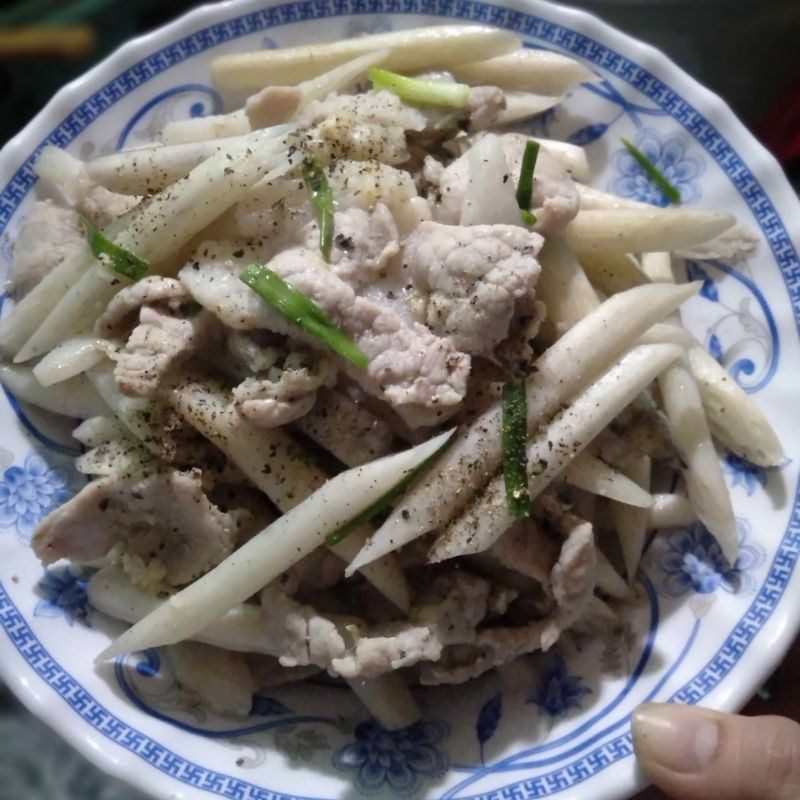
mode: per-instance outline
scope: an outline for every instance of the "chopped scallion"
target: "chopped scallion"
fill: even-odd
[[[449,439],[445,444],[415,468],[411,470],[393,487],[363,511],[326,537],[326,543],[330,545],[337,544],[364,524],[372,519],[392,505],[420,475],[426,471],[448,445]]]
[[[334,219],[334,206],[332,192],[323,168],[313,157],[305,157],[302,162],[302,171],[304,183],[309,193],[312,204],[318,212],[319,238],[320,250],[325,260],[329,260],[333,241]]]
[[[335,352],[362,370],[368,366],[368,357],[355,343],[351,338],[330,321],[325,313],[316,303],[282,279],[279,275],[264,265],[259,263],[248,266],[240,275],[240,279],[270,305],[278,311],[287,319],[326,345]]]
[[[529,226],[535,224],[537,220],[536,216],[530,209],[533,193],[534,172],[539,152],[540,146],[537,141],[529,139],[526,144],[521,164],[519,179],[516,192],[516,197],[518,205],[521,210],[521,216],[524,223]]]
[[[503,472],[507,501],[510,511],[518,518],[524,518],[531,513],[531,503],[528,491],[526,446],[527,440],[527,403],[525,382],[521,382],[504,385],[502,393],[502,424]]]
[[[631,155],[641,167],[644,172],[670,202],[674,205],[679,205],[681,200],[680,192],[669,181],[650,159],[631,142],[623,138],[622,143]]]
[[[135,281],[139,280],[145,276],[149,269],[149,262],[124,248],[112,242],[99,231],[85,216],[81,215],[80,219],[86,233],[88,243],[95,258],[106,257],[115,271]]]
[[[469,102],[469,85],[446,81],[436,81],[407,77],[385,69],[373,67],[368,70],[368,76],[374,87],[392,92],[406,102],[419,104],[452,108],[463,108]]]

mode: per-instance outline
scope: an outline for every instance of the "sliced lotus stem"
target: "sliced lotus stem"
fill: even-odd
[[[568,172],[575,181],[583,183],[591,180],[592,174],[584,148],[566,142],[536,137],[536,141]]]
[[[545,343],[551,343],[560,338],[572,327],[600,305],[598,297],[578,259],[560,237],[548,237],[538,257],[541,267],[541,271],[537,285],[537,299],[544,303],[547,313],[540,330],[540,335]]]
[[[611,517],[621,546],[629,585],[634,583],[646,540],[649,511],[646,507],[638,507],[613,501],[610,508]],[[644,454],[635,458],[626,469],[627,477],[633,481],[644,491],[649,491],[651,476],[651,459]]]
[[[250,121],[242,108],[232,112],[167,122],[159,135],[163,148],[150,148],[151,157],[157,158],[166,156],[157,151],[170,147],[195,143],[202,146],[197,148],[198,152],[216,139],[245,135],[252,130]],[[183,152],[175,151],[177,156],[191,163],[190,155],[192,151],[187,147]],[[106,169],[106,165],[102,163],[94,169]],[[109,180],[107,171],[104,180]],[[176,164],[182,163],[176,157]],[[176,179],[181,176],[178,172]]]
[[[34,374],[42,386],[51,386],[76,376],[96,366],[108,357],[113,357],[116,353],[118,346],[107,340],[91,336],[80,336],[67,340],[48,353],[33,369]]]
[[[177,386],[172,393],[172,405],[187,422],[228,456],[258,489],[265,493],[281,512],[286,513],[323,486],[329,478],[327,474],[304,458],[301,448],[282,428],[264,429],[239,416],[221,390],[209,384],[186,382]],[[400,609],[407,611],[410,605],[410,593],[407,582],[395,559],[390,556],[366,566],[361,571],[365,578]],[[366,543],[373,529],[368,526],[362,526],[330,549],[348,564]]]
[[[737,455],[758,466],[773,467],[780,465],[785,457],[780,441],[774,430],[761,410],[735,380],[703,347],[697,345],[688,349],[688,357],[692,372],[701,392],[703,406],[712,432],[716,438]]]
[[[641,263],[641,269],[652,282],[671,283],[675,282],[672,266],[672,258],[670,252],[651,252],[642,254]]]
[[[687,248],[678,248],[674,254],[679,258],[700,260],[721,259],[730,264],[736,264],[752,256],[757,250],[763,239],[760,235],[742,226],[738,223],[710,241]]]
[[[80,375],[62,383],[57,391],[42,386],[30,368],[10,365],[0,365],[0,383],[19,400],[59,415],[81,419],[107,414],[109,409],[85,377]]]
[[[668,209],[595,210],[581,211],[565,228],[566,241],[576,253],[607,251],[628,253],[635,252],[672,251],[697,245],[712,239],[735,224],[733,215],[678,208]]]
[[[154,264],[165,261],[236,202],[261,178],[267,176],[277,177],[292,168],[284,153],[278,154],[270,146],[266,132],[258,131],[219,151],[192,170],[190,174],[154,198],[114,240],[115,244]],[[50,314],[17,353],[14,361],[23,362],[47,352],[66,339],[90,328],[103,309],[118,290],[129,283],[126,278],[97,266],[86,271],[78,282],[62,298]]]
[[[653,504],[649,509],[647,526],[651,529],[658,529],[680,528],[688,526],[697,521],[697,515],[688,497],[682,494],[668,493],[653,494]]]
[[[555,96],[522,92],[505,92],[506,107],[498,115],[492,124],[492,127],[509,125],[539,115],[556,106],[564,100],[563,94]]]
[[[653,206],[646,203],[629,199],[605,192],[595,187],[578,183],[577,188],[580,199],[580,210],[599,210],[604,211],[627,210],[651,210]]]
[[[593,494],[605,497],[627,506],[648,509],[654,500],[649,492],[629,476],[614,468],[590,453],[584,452],[573,461],[561,475],[569,485]]]
[[[511,52],[520,46],[519,38],[508,32],[484,26],[444,25],[364,36],[339,41],[221,56],[211,63],[214,84],[233,101],[271,85],[294,85],[313,78],[359,56],[386,48],[391,49],[391,55],[382,63],[385,68],[402,73],[451,68],[467,60],[484,59]]]
[[[541,427],[527,447],[529,488],[532,501],[541,494],[558,474],[647,386],[672,362],[681,355],[681,349],[674,345],[643,345],[632,350],[617,364],[591,385],[549,423]],[[435,562],[486,550],[514,523],[514,517],[506,500],[502,474],[491,481],[483,494],[479,495],[465,513],[453,521],[437,539],[430,553],[430,561]]]
[[[389,454],[392,446],[393,434],[389,426],[365,408],[340,391],[322,389],[318,392],[316,402],[310,412],[296,420],[294,424],[304,434],[331,453],[346,466],[353,467]]]
[[[596,80],[596,75],[587,67],[572,58],[549,51],[525,48],[486,60],[456,65],[450,70],[456,79],[475,84],[493,85],[509,91],[519,91],[553,95],[562,94],[573,84]]]
[[[527,382],[528,410],[528,431],[534,430],[626,352],[652,323],[661,320],[699,290],[699,284],[676,287],[648,285],[615,295],[582,320],[542,354]],[[461,431],[435,467],[411,489],[348,570],[348,574],[358,567],[380,557],[449,522],[494,475],[502,462],[500,405],[496,404],[479,417],[472,425]]]
[[[669,322],[654,324],[640,339],[640,343],[671,343],[678,344],[688,350],[699,345],[693,335],[680,325]]]
[[[651,282],[634,257],[627,253],[607,252],[581,253],[580,262],[588,278],[593,286],[607,296],[615,294],[625,290]]]
[[[383,47],[356,57],[342,64],[298,84],[302,97],[300,108],[302,109],[311,102],[324,99],[333,92],[339,92],[348,89],[362,77],[370,67],[386,64],[391,57],[392,51],[389,47]]]
[[[102,568],[90,578],[87,588],[87,596],[92,606],[103,614],[134,625],[160,608],[166,601],[156,595],[148,593],[132,584],[126,574],[117,566]],[[258,653],[279,657],[280,652],[264,633],[264,625],[260,606],[253,604],[241,604],[229,609],[221,618],[214,618],[196,632],[191,639],[235,652]]]
[[[672,438],[683,462],[683,473],[689,498],[700,520],[716,539],[724,555],[731,564],[735,563],[739,547],[738,536],[732,507],[717,453],[713,443],[703,408],[700,392],[687,363],[680,362],[671,365],[659,378],[663,407],[670,425]]]
[[[98,658],[104,660],[119,655],[188,639],[257,592],[323,543],[327,536],[382,497],[403,478],[443,446],[453,432],[448,432],[412,449],[341,473],[251,539],[212,570],[175,595],[117,639]]]
[[[369,679],[351,679],[346,682],[383,729],[391,731],[403,729],[421,720],[421,712],[408,686],[402,676],[396,672],[387,672],[377,677]]]

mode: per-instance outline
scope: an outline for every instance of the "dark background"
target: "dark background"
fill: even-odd
[[[654,43],[699,80],[724,98],[741,118],[780,159],[797,187],[800,183],[800,59],[796,56],[800,38],[800,0],[634,0],[577,0],[571,4],[581,6],[643,40]],[[198,4],[189,0],[29,0],[12,3],[0,1],[0,145],[22,128],[45,104],[63,84],[76,77],[134,35],[150,30]],[[133,800],[139,796],[99,774],[29,715],[0,686],[0,774],[7,776],[0,784],[0,800]],[[778,713],[800,719],[800,691],[794,687],[800,666],[800,650],[795,648],[770,682],[746,710],[751,713]],[[69,36],[26,56],[10,55],[4,33],[13,27],[45,24],[52,26],[78,26],[70,55],[54,53],[69,47]],[[653,790],[642,795],[639,800],[658,800],[664,796]],[[19,757],[22,749],[31,757],[30,764]]]

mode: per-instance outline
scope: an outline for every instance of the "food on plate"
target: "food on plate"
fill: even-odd
[[[419,715],[408,686],[460,683],[556,642],[563,633],[593,615],[609,620],[631,589],[649,533],[700,519],[733,564],[739,540],[714,441],[765,468],[782,462],[781,446],[763,413],[680,323],[679,308],[699,287],[673,280],[683,257],[730,257],[751,252],[757,241],[728,214],[680,207],[658,208],[615,197],[590,186],[591,170],[581,147],[521,134],[515,127],[558,103],[570,86],[594,75],[565,56],[523,49],[514,35],[488,28],[445,26],[317,45],[224,56],[211,65],[218,86],[238,109],[213,117],[168,123],[158,143],[82,162],[60,149],[44,149],[36,169],[51,198],[34,202],[17,238],[11,279],[16,305],[0,322],[0,381],[21,400],[81,420],[73,435],[85,447],[75,466],[90,482],[40,524],[31,543],[44,565],[63,559],[95,569],[88,591],[94,607],[131,625],[100,658],[163,645],[181,683],[219,713],[246,714],[260,681],[288,682],[323,673],[346,682],[387,729],[410,725]],[[625,144],[673,205],[680,199],[666,177],[629,143]],[[604,550],[595,532],[616,534],[617,546]]]

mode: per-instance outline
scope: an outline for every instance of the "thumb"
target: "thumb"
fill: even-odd
[[[770,716],[746,718],[678,704],[646,704],[636,711],[633,718],[633,742],[640,766],[651,781],[676,800],[794,800],[800,797],[800,725],[782,717]]]

